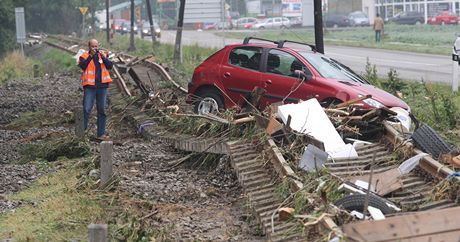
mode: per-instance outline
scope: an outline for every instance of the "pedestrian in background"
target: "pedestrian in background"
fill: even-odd
[[[97,115],[97,137],[101,140],[107,140],[108,138],[106,131],[106,116],[105,109],[107,101],[107,90],[110,83],[112,82],[109,71],[113,68],[113,63],[109,60],[107,56],[98,49],[99,45],[97,39],[91,39],[88,43],[89,50],[81,55],[79,59],[79,65],[83,72],[81,79],[84,90],[83,104],[84,114],[84,129],[87,130],[91,111],[94,105],[94,101],[96,101]]]
[[[375,40],[376,42],[380,42],[381,38],[384,28],[384,22],[382,18],[380,16],[378,12],[376,15],[376,18],[374,20],[373,28],[375,32]]]

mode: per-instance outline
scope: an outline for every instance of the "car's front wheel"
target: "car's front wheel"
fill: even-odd
[[[224,105],[223,100],[220,94],[215,90],[210,90],[208,89],[198,94],[199,98],[200,99],[196,101],[194,105],[194,109],[195,113],[202,114],[217,113],[219,110],[224,108]]]

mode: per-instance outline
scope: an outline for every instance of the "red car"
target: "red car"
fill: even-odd
[[[400,107],[410,111],[408,105],[398,98],[370,84],[346,66],[316,51],[315,46],[291,41],[276,41],[247,37],[242,44],[228,45],[211,56],[196,68],[191,81],[188,85],[188,93],[187,102],[194,104],[194,111],[201,114],[215,112],[221,109],[233,108],[242,105],[255,86],[263,87],[266,91],[261,101],[262,108],[270,103],[282,101],[289,102],[296,102],[313,98],[317,98],[323,106],[343,102],[370,94],[372,97],[358,103],[362,108],[383,107]],[[287,44],[294,44],[302,48],[296,49],[286,47]],[[267,43],[249,43],[253,38]]]
[[[449,24],[453,24],[457,25],[458,23],[458,16],[457,16],[453,13],[447,12],[449,11],[444,11],[437,15],[438,16],[429,17],[427,21],[428,24],[433,24],[442,25]]]

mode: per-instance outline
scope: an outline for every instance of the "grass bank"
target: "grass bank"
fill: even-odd
[[[81,171],[79,167],[73,167],[68,162],[66,166],[54,173],[41,177],[28,188],[20,192],[9,197],[10,200],[20,201],[23,205],[14,212],[0,215],[0,238],[13,238],[17,241],[67,241],[71,239],[86,240],[87,230],[87,225],[91,223],[102,222],[106,214],[103,208],[103,197],[99,194],[75,189],[80,180],[77,178]]]
[[[452,51],[452,46],[455,39],[455,33],[460,32],[459,26],[415,25],[407,25],[387,24],[385,27],[385,34],[382,43],[375,43],[374,32],[371,27],[362,27],[331,29],[325,29],[324,36],[324,40],[326,44],[341,46],[363,47],[372,48],[407,51],[420,53],[424,53],[446,55],[450,55]],[[285,30],[246,32],[226,32],[224,37],[231,38],[241,39],[248,36],[256,36],[275,40],[284,39],[288,39],[310,43],[314,43],[314,29],[289,29]],[[223,33],[215,33],[219,36]]]
[[[41,76],[46,73],[57,72],[68,72],[77,70],[76,61],[66,53],[60,50],[53,48],[48,49],[43,58],[39,59],[32,57],[23,57],[20,52],[14,51],[7,54],[0,62],[0,85],[6,82],[4,81],[22,78],[34,78],[34,65],[38,65],[38,75]]]
[[[39,62],[26,57],[22,56],[20,52],[14,51],[7,54],[0,62],[0,84],[3,84],[5,81],[18,78],[29,78],[33,77],[33,64],[39,64]]]

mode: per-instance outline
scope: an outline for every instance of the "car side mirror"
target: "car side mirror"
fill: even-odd
[[[307,75],[304,71],[300,70],[295,70],[294,72],[296,76],[300,77],[301,78],[305,81],[308,81],[312,79],[312,74],[308,73]]]

